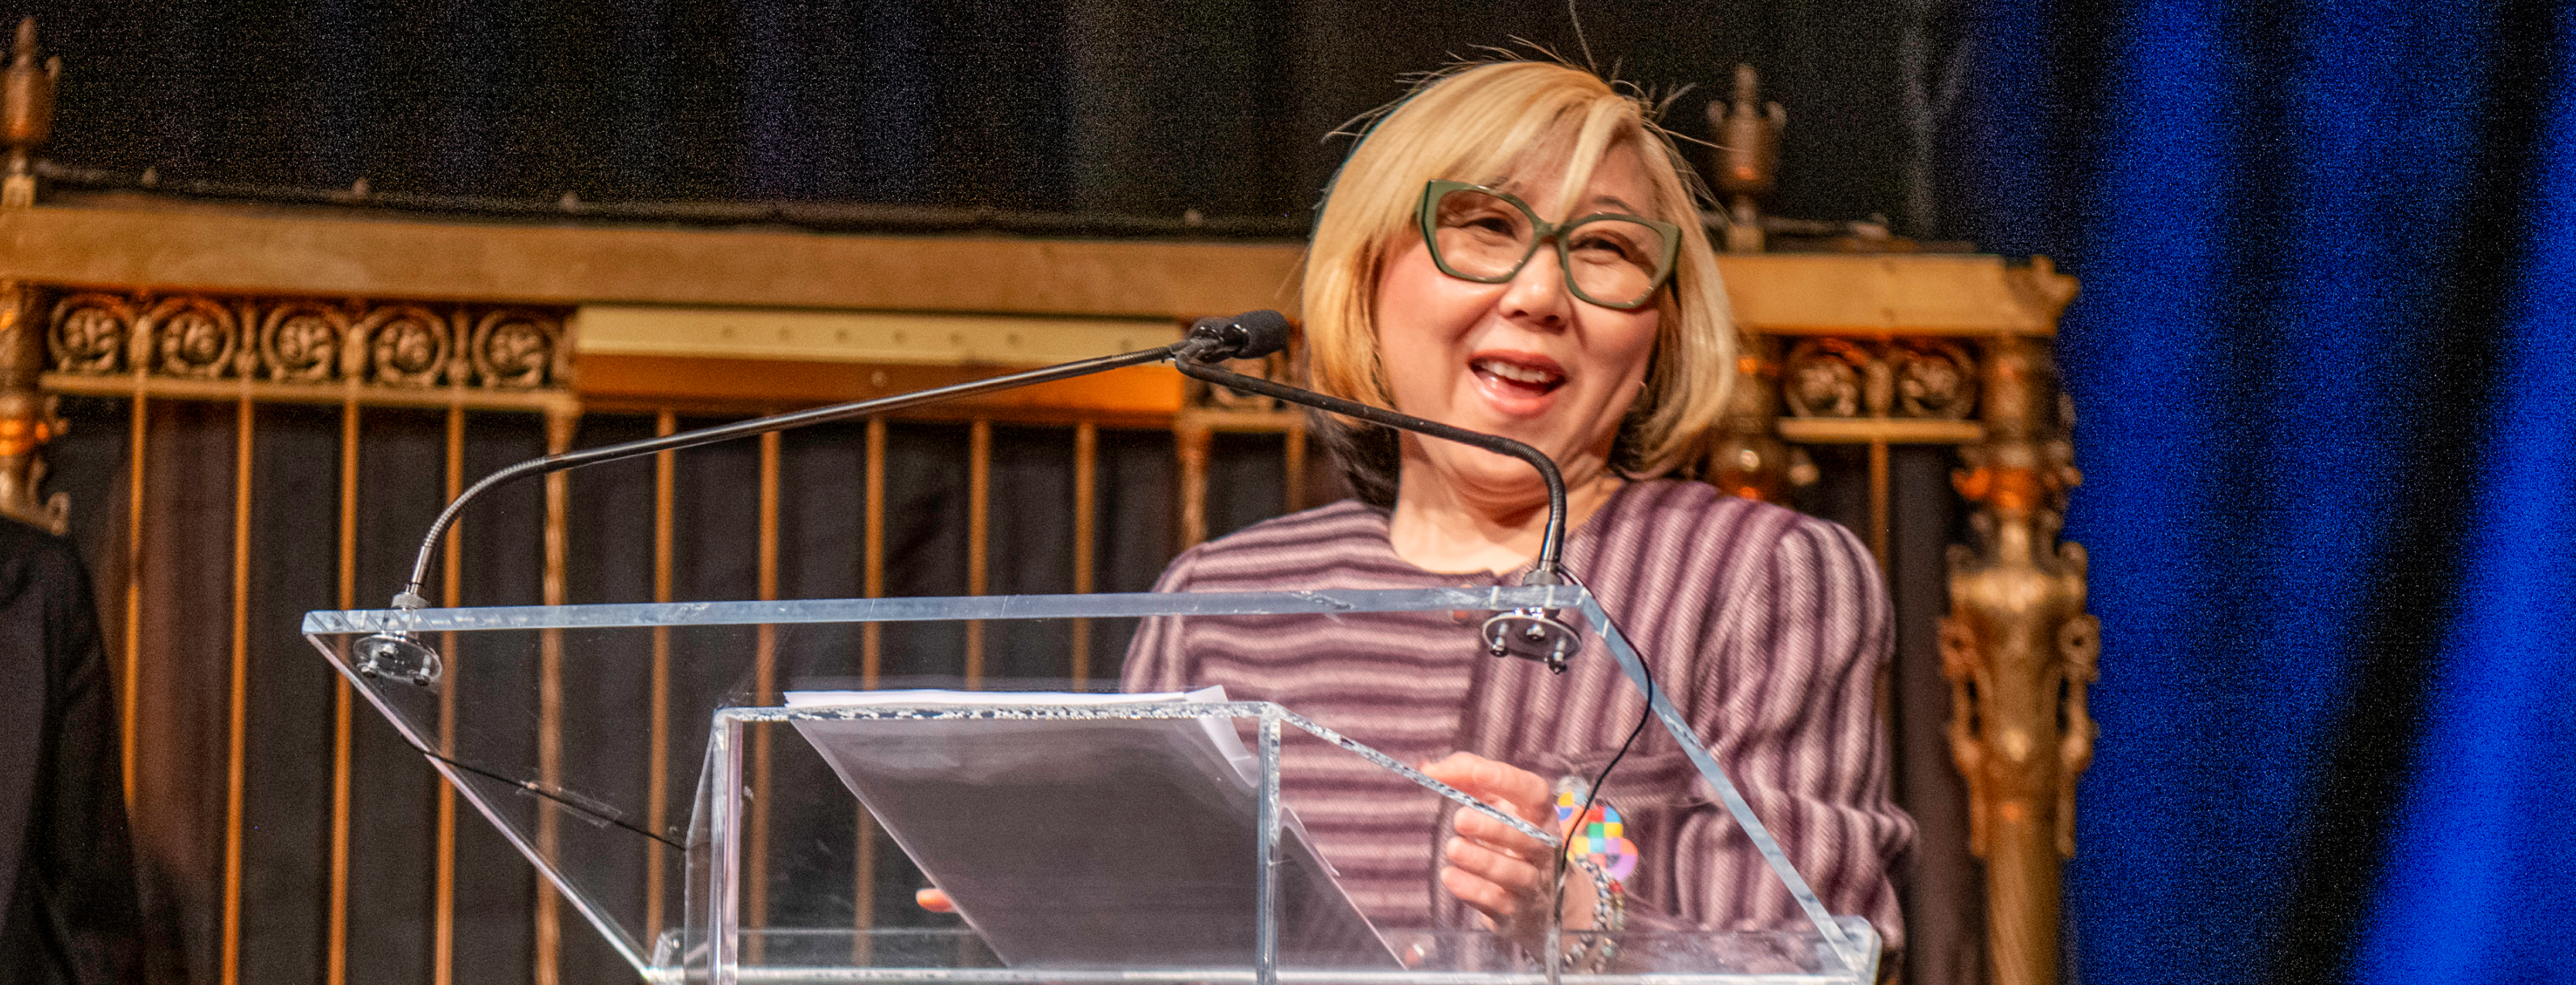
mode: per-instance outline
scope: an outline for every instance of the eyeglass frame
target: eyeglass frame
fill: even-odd
[[[1566,287],[1577,298],[1599,307],[1625,311],[1636,310],[1653,304],[1657,293],[1668,283],[1675,268],[1681,243],[1681,229],[1677,224],[1632,214],[1603,212],[1583,215],[1555,225],[1539,217],[1525,201],[1506,191],[1476,184],[1442,179],[1428,180],[1418,211],[1418,227],[1433,261],[1444,274],[1474,283],[1506,283],[1518,275],[1543,242],[1554,241]],[[1532,238],[1523,256],[1504,274],[1488,277],[1465,274],[1449,265],[1437,242],[1438,203],[1456,191],[1474,191],[1494,196],[1521,210],[1531,223]],[[1622,305],[1603,302],[1582,289],[1575,281],[1564,234],[1586,224],[1607,219],[1643,224],[1662,235],[1664,250],[1648,286],[1636,302]]]

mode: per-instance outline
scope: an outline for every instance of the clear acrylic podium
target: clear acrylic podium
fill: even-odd
[[[1643,665],[1597,604],[1578,585],[1449,590],[1001,596],[308,612],[304,634],[358,690],[646,981],[730,983],[878,982],[1369,983],[1424,985],[1872,983],[1880,944],[1865,920],[1827,915],[1715,762],[1658,692],[1654,710],[1802,907],[1805,924],[1762,931],[1623,933],[1606,969],[1533,958],[1489,931],[1382,929],[1390,963],[1315,967],[1281,948],[1279,854],[1295,821],[1278,796],[1283,747],[1408,774],[1431,797],[1473,803],[1358,741],[1269,703],[786,707],[786,692],[971,684],[990,689],[1065,690],[1063,653],[1080,648],[1115,659],[1143,618],[1370,620],[1548,608],[1585,634],[1585,659],[1617,659],[1634,686]],[[1231,718],[1258,758],[1244,779],[1258,816],[1241,842],[1241,868],[1210,877],[1250,897],[1251,923],[1211,960],[1203,948],[1184,964],[1144,957],[1116,965],[1009,964],[966,921],[921,910],[908,897],[924,879],[802,733],[798,724],[957,721],[998,729],[1103,718],[1124,719]],[[442,657],[434,680],[361,673],[358,640],[404,632]],[[1030,886],[1066,908],[1120,898],[1117,885],[1086,892],[1031,874]],[[1565,933],[1563,948],[1585,945],[1585,934]]]

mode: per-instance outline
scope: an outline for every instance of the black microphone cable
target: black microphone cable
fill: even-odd
[[[651,831],[626,819],[626,815],[609,804],[562,787],[514,777],[445,755],[415,744],[415,749],[429,759],[483,778],[508,785],[521,793],[555,803],[579,815],[587,822],[599,826],[613,826],[684,852],[688,850],[687,845],[664,834]]]
[[[1643,685],[1643,706],[1636,722],[1612,757],[1592,780],[1579,809],[1572,814],[1570,826],[1559,836],[1570,841],[1574,831],[1584,824],[1598,800],[1607,779],[1633,747],[1652,718],[1657,686],[1651,664],[1642,652],[1638,655]],[[1551,919],[1561,927],[1566,876],[1571,862],[1570,848],[1555,852]],[[1563,573],[1568,582],[1590,595],[1590,589],[1569,571]],[[1594,600],[1606,620],[1610,619],[1606,606],[1594,595]],[[1595,927],[1595,932],[1607,933],[1607,928]],[[1606,891],[1606,887],[1595,887],[1596,893]]]

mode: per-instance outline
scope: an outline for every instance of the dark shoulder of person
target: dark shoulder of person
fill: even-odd
[[[67,619],[81,619],[95,625],[95,611],[77,611],[93,597],[87,571],[72,541],[16,520],[0,517],[0,611],[33,604],[48,621],[58,624]]]
[[[120,985],[141,980],[141,933],[131,849],[122,796],[113,693],[87,572],[72,542],[22,523],[0,518],[0,904],[0,985]]]

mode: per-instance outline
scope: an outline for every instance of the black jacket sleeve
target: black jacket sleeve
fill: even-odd
[[[41,713],[18,721],[0,721],[0,728],[38,728],[32,761],[0,772],[30,783],[23,832],[0,832],[0,837],[18,837],[17,869],[5,915],[0,915],[0,985],[127,985],[141,980],[140,921],[131,843],[123,800],[116,705],[87,572],[70,542],[9,521],[0,523],[0,611],[6,637],[20,644],[38,643],[39,654],[13,644],[0,660],[42,660]]]

